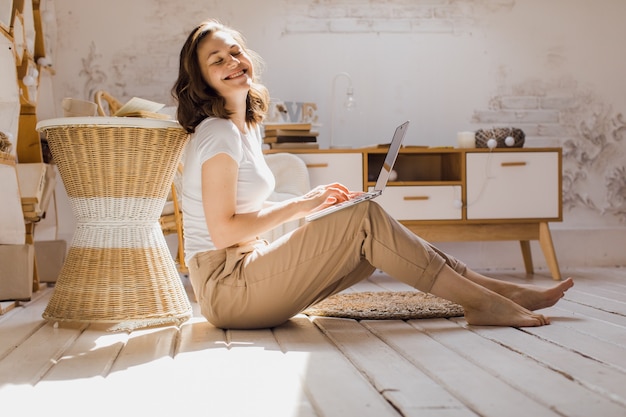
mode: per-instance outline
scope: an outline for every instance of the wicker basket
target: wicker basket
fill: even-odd
[[[507,128],[502,128],[481,129],[477,130],[475,136],[476,148],[489,148],[488,143],[490,139],[495,139],[497,148],[518,147],[523,147],[525,140],[525,133],[520,129],[511,127]]]
[[[99,116],[104,116],[113,115],[122,107],[122,103],[112,96],[107,92],[103,90],[98,90],[94,95],[94,100],[96,104],[97,108],[97,112]],[[108,110],[107,112],[103,103],[106,103]]]
[[[164,324],[178,324],[191,317],[191,307],[158,221],[188,135],[176,122],[144,119],[104,118],[68,118],[42,122],[37,129],[46,133],[52,154],[57,165],[77,221],[76,231],[65,262],[56,283],[53,295],[43,315],[49,321],[67,321],[121,323],[124,329]]]

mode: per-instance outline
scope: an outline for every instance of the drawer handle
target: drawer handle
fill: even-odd
[[[326,168],[329,166],[328,163],[318,163],[316,164],[306,164],[306,167],[309,168]]]
[[[428,196],[405,196],[403,199],[406,201],[420,201],[429,200],[430,197]]]
[[[523,166],[527,165],[527,163],[522,161],[518,162],[502,162],[501,165],[503,167],[519,166]]]

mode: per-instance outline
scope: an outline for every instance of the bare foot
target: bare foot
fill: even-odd
[[[534,327],[546,325],[550,323],[548,318],[540,314],[534,313],[504,297],[495,295],[489,299],[489,305],[485,305],[484,308],[472,308],[464,307],[465,313],[465,318],[468,324],[472,325],[493,326],[530,327]]]
[[[503,284],[475,273],[470,273],[472,279],[459,274],[447,265],[444,265],[430,289],[429,292],[435,295],[457,303],[463,306],[468,324],[475,325],[483,325],[525,327],[540,326],[549,324],[549,320],[543,315],[534,313],[522,305],[518,304],[511,298],[514,296],[534,306],[541,305],[554,304],[572,284],[571,280],[559,284],[553,289],[541,289],[527,288],[509,283]],[[474,281],[479,281],[486,284],[484,286]],[[495,288],[487,288],[487,285]]]
[[[502,291],[501,294],[518,304],[532,311],[549,307],[555,304],[563,297],[565,292],[574,285],[573,279],[571,277],[551,287],[547,288],[531,285],[522,285],[514,287],[507,291]]]

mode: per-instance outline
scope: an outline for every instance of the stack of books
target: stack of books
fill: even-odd
[[[312,123],[273,123],[264,125],[264,135],[263,142],[268,145],[272,149],[318,149],[319,145],[317,141],[318,132],[312,130]]]

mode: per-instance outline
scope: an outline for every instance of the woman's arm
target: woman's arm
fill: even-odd
[[[352,194],[341,184],[332,184],[318,187],[301,197],[271,204],[256,212],[236,214],[238,165],[231,157],[225,154],[218,154],[202,164],[202,191],[204,212],[208,229],[217,248],[223,248],[254,239],[261,234],[285,222],[303,217],[309,213],[345,200]]]

